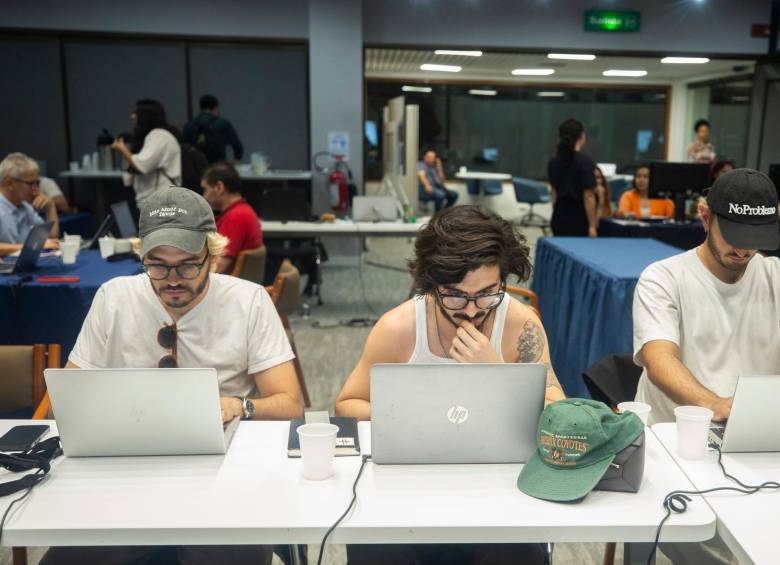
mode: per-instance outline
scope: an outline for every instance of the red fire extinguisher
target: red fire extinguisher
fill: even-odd
[[[346,211],[348,206],[348,196],[347,177],[337,166],[331,173],[328,178],[329,184],[329,202],[334,211]]]

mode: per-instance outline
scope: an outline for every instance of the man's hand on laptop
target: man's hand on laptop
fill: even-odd
[[[452,358],[461,363],[500,363],[500,358],[487,337],[478,330],[474,325],[465,320],[458,329],[455,337],[452,342],[452,346],[449,353]]]
[[[223,423],[228,422],[237,417],[242,418],[244,413],[243,408],[243,404],[240,398],[232,397],[220,397],[221,413]]]
[[[714,411],[713,421],[719,422],[727,420],[729,416],[733,402],[733,397],[723,398],[719,397],[708,407]]]

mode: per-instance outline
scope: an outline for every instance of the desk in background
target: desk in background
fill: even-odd
[[[680,250],[651,239],[551,237],[538,239],[532,289],[538,295],[541,317],[548,339],[553,367],[567,395],[588,398],[589,394],[582,378],[582,372],[606,354],[632,352],[632,308],[634,288],[642,271],[650,264],[677,254]]]
[[[681,249],[692,249],[703,243],[705,239],[705,233],[702,223],[698,221],[682,223],[666,222],[650,222],[638,220],[629,220],[610,218],[601,218],[598,229],[599,237],[651,238]]]
[[[289,422],[241,422],[226,456],[61,458],[54,463],[50,476],[19,509],[9,516],[1,543],[12,546],[236,544],[318,544],[352,497],[351,489],[361,461],[359,457],[336,457],[334,477],[321,481],[308,481],[301,478],[301,460],[286,458]],[[329,539],[330,543],[473,543],[552,542],[629,542],[629,563],[645,563],[647,544],[654,539],[656,528],[664,514],[662,500],[667,491],[691,485],[650,431],[646,435],[645,477],[639,493],[593,492],[580,504],[561,504],[534,499],[520,492],[515,484],[522,464],[466,465],[378,465],[368,462],[358,487],[357,505]],[[686,514],[672,516],[663,528],[662,541],[698,541],[711,538],[715,530],[715,517],[706,504],[692,504]],[[363,453],[371,453],[370,422],[358,424]],[[21,421],[2,421],[0,433]],[[0,498],[0,513],[10,500]]]
[[[737,558],[740,564],[774,564],[778,562],[778,550],[775,542],[780,534],[780,494],[775,490],[767,490],[750,495],[725,492],[708,494],[703,497],[717,516],[717,531]],[[702,460],[691,461],[680,458],[677,452],[676,426],[673,422],[653,425],[652,431],[698,491],[723,486],[740,486],[725,477],[717,463],[717,452],[709,449]],[[721,456],[726,471],[747,484],[757,485],[767,481],[780,481],[780,453],[728,453]],[[695,498],[688,506],[689,511],[696,505],[704,505],[700,498]],[[776,430],[763,430],[762,433],[776,433]]]
[[[307,209],[306,215],[310,214],[312,199],[311,191],[312,175],[311,171],[287,170],[271,170],[261,174],[249,172],[242,168],[240,172],[243,186],[243,196],[262,218],[265,206],[269,212],[277,213],[286,206],[300,206]],[[122,183],[122,171],[64,171],[59,174],[60,178],[73,180],[76,184],[73,188],[73,201],[79,208],[91,210],[97,226],[109,211],[110,204],[118,201],[127,200],[133,201],[135,197],[132,187],[125,187]],[[199,186],[190,188],[200,190]]]
[[[60,257],[44,257],[39,259],[36,271],[29,275],[0,275],[0,344],[58,343],[62,345],[63,365],[74,345],[93,299],[100,285],[115,277],[141,273],[140,262],[129,260],[110,263],[101,258],[98,250],[85,250],[80,252],[75,265],[62,265]],[[78,275],[81,280],[76,283],[38,283],[37,276]]]
[[[289,222],[267,221],[262,221],[262,229],[264,237],[279,238],[310,238],[328,236],[357,237],[415,237],[418,231],[427,224],[429,218],[420,218],[416,223],[394,222],[390,221],[374,222],[356,222],[341,220],[333,222],[307,222],[293,221]]]
[[[484,172],[478,171],[470,171],[460,172],[455,173],[455,178],[466,181],[467,191],[472,195],[478,195],[483,193],[486,195],[494,195],[501,194],[502,190],[502,182],[512,180],[512,175],[507,173]]]

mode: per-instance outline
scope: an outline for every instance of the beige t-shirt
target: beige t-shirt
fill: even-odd
[[[140,174],[131,175],[132,184],[136,194],[136,202],[139,207],[154,191],[167,188],[173,185],[181,185],[181,151],[179,143],[171,133],[161,128],[157,128],[150,131],[145,138],[143,146],[139,152],[133,155],[133,163]]]
[[[644,367],[641,350],[645,343],[655,340],[668,340],[678,345],[683,363],[701,384],[719,396],[728,397],[734,394],[738,376],[745,375],[780,374],[780,259],[754,255],[741,279],[733,285],[720,281],[704,266],[694,249],[650,265],[641,275],[636,288],[633,302],[634,344],[634,362]],[[674,409],[677,405],[649,380],[645,368],[639,382],[636,399],[652,406],[649,423],[675,421]]]
[[[217,370],[220,392],[224,396],[246,397],[257,393],[255,383],[251,375],[293,359],[293,354],[281,322],[269,295],[262,286],[229,275],[210,274],[209,288],[203,300],[177,322],[177,353],[179,368],[213,368]],[[157,335],[164,323],[171,324],[172,320],[154,292],[147,274],[117,278],[102,285],[96,295],[69,360],[81,368],[157,368],[158,360],[171,352],[158,344]]]

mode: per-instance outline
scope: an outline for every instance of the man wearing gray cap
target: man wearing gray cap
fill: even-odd
[[[211,272],[213,263],[228,243],[217,231],[212,210],[201,196],[185,188],[174,187],[156,192],[142,205],[139,227],[144,274],[112,279],[100,287],[67,363],[68,368],[214,367],[218,372],[223,422],[234,418],[286,420],[302,416],[302,401],[292,361],[294,357],[274,305],[263,287],[241,279]],[[154,548],[74,548],[51,549],[40,563],[139,563],[155,552]],[[262,546],[197,547],[177,548],[179,563],[271,563],[271,548]],[[170,398],[171,411],[187,398]]]
[[[763,257],[756,250],[776,250],[780,244],[780,226],[778,222],[778,194],[772,182],[766,175],[752,169],[735,169],[719,177],[699,204],[699,211],[707,236],[705,242],[697,248],[650,265],[641,275],[635,291],[633,309],[634,335],[634,361],[644,369],[638,385],[636,399],[652,406],[648,424],[675,421],[674,408],[679,405],[695,405],[710,408],[719,422],[729,417],[737,380],[740,375],[777,375],[780,369],[780,261],[774,257]],[[718,536],[703,544],[662,544],[661,548],[674,562],[705,563],[731,563],[735,560]]]

